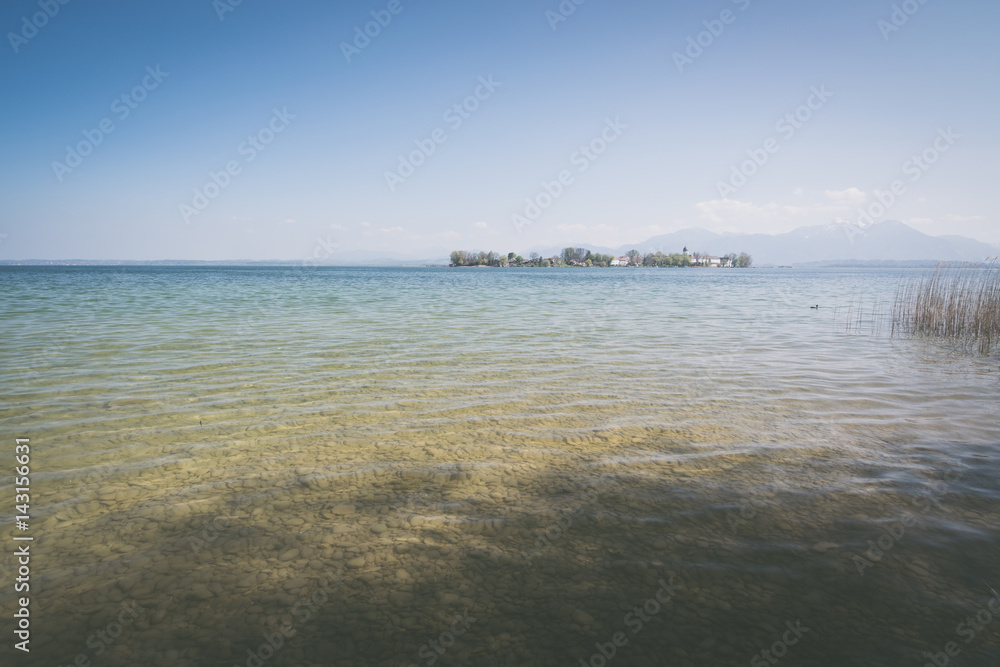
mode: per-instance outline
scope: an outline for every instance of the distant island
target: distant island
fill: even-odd
[[[452,251],[450,257],[452,267],[484,266],[489,267],[691,267],[718,268],[749,268],[753,265],[751,256],[745,253],[716,256],[701,252],[689,253],[686,247],[679,253],[665,254],[659,251],[643,254],[634,249],[619,257],[592,252],[588,249],[566,247],[560,255],[543,258],[536,252],[531,253],[527,259],[515,253],[473,252],[460,250]]]

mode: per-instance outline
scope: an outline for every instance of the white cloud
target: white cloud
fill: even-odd
[[[486,222],[476,222],[475,224],[474,222],[474,227],[478,228],[479,229],[487,229],[488,226]]]
[[[845,190],[835,191],[837,190],[826,190],[825,194],[828,199],[851,206],[859,206],[865,203],[867,199],[867,194],[854,186]]]
[[[295,224],[297,220],[293,219],[287,219],[280,221],[279,224]]]
[[[400,233],[405,230],[400,226],[393,226],[395,227],[384,228],[380,228],[379,231],[383,233]]]
[[[345,227],[341,225],[337,224],[331,224],[330,223],[329,228],[335,231],[338,231],[345,232],[349,230]]]

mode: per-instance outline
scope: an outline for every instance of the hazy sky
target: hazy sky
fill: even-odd
[[[0,10],[3,150],[0,183],[0,258],[259,259],[346,258],[357,249],[410,252],[433,248],[516,250],[551,244],[619,245],[690,226],[722,231],[780,232],[802,225],[860,218],[859,207],[878,219],[900,219],[929,234],[961,234],[1000,244],[997,188],[1000,3],[985,0],[843,0],[836,2],[733,0],[674,2],[582,0],[391,0],[344,2],[249,0],[116,1],[7,0]]]

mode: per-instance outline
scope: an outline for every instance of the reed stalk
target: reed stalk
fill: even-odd
[[[995,259],[979,264],[939,265],[932,274],[900,283],[897,289],[891,313],[891,336],[918,336],[946,339],[985,355],[990,353],[1000,345],[1000,268]]]

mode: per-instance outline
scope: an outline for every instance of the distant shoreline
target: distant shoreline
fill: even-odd
[[[0,267],[26,266],[31,267],[159,267],[209,267],[252,268],[256,267],[327,268],[480,268],[499,268],[479,265],[455,267],[439,260],[387,263],[323,264],[279,260],[65,260],[0,260]],[[932,269],[941,264],[961,264],[961,260],[830,260],[785,264],[767,263],[756,265],[751,268],[778,269],[857,268]],[[593,267],[598,268],[655,268],[659,267],[626,266],[622,267]],[[556,265],[547,268],[587,268],[578,266]],[[719,268],[713,267],[690,266],[686,267],[661,267],[666,268]],[[502,267],[505,268],[541,268],[536,266]]]

